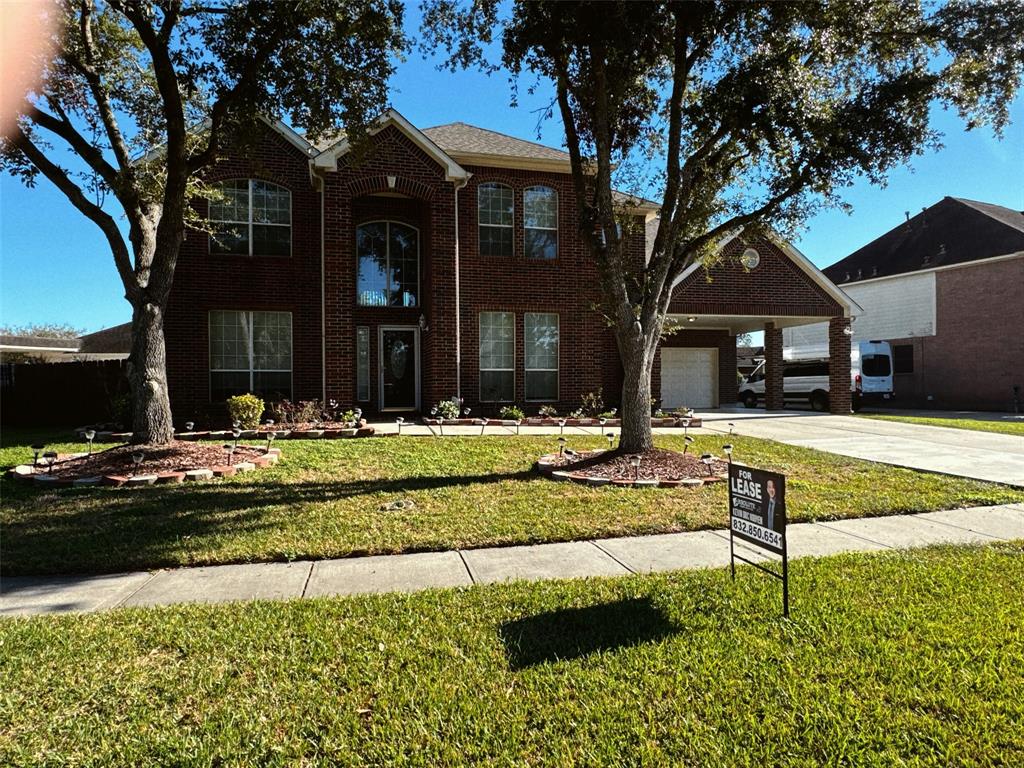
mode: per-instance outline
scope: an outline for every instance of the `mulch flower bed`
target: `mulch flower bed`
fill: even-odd
[[[722,480],[728,469],[728,462],[716,457],[711,460],[710,466],[704,463],[698,455],[660,449],[653,449],[642,454],[639,469],[633,466],[630,459],[637,454],[602,450],[581,452],[574,455],[551,454],[541,457],[538,463],[538,470],[554,479],[567,480],[594,485],[610,484],[672,487],[681,486],[697,486]]]
[[[262,425],[257,429],[244,429],[240,431],[241,439],[250,440],[254,439],[265,440],[269,433],[273,433],[276,439],[303,439],[369,437],[375,435],[375,429],[363,420],[358,427],[342,422],[308,422],[285,424]],[[234,440],[231,428],[220,430],[182,431],[176,432],[177,441],[218,440]],[[94,443],[122,443],[130,441],[132,433],[101,430],[94,427],[95,432]],[[80,427],[74,431],[78,439],[85,440],[85,433],[88,427]]]
[[[41,457],[36,467],[29,463],[13,468],[9,473],[22,479],[50,485],[151,485],[157,483],[178,483],[188,480],[207,480],[216,477],[225,477],[277,463],[280,456],[280,450],[240,445],[229,456],[222,446],[176,440],[168,446],[143,446],[123,445],[87,454],[59,454],[51,469]],[[136,466],[133,455],[140,452],[144,455],[142,462]]]

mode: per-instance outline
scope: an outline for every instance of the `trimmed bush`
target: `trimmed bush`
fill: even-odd
[[[258,427],[264,410],[264,400],[250,393],[231,397],[226,401],[232,421],[238,421],[243,429],[254,429]]]
[[[508,420],[522,420],[526,417],[523,411],[518,406],[505,406],[500,409],[500,418]]]

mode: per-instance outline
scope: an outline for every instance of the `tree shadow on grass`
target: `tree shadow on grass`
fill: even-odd
[[[649,598],[632,598],[614,602],[578,608],[566,608],[504,623],[499,629],[499,635],[503,643],[510,668],[515,671],[538,665],[581,658],[601,651],[620,649],[657,641],[676,633],[677,629]]]
[[[387,496],[449,488],[457,489],[508,481],[528,481],[540,477],[530,469],[516,472],[456,476],[432,475],[353,480],[284,482],[281,478],[258,473],[241,481],[130,489],[39,489],[5,478],[0,481],[0,492],[6,506],[0,559],[4,575],[90,572],[94,573],[180,565],[183,550],[201,554],[203,540],[245,538],[280,525],[282,509],[298,518],[307,504],[319,504],[377,495]],[[253,552],[255,560],[283,559],[273,553]],[[300,551],[291,554],[300,558],[312,554]],[[310,531],[313,539],[323,536],[321,531]],[[237,561],[253,559],[242,552]],[[359,550],[339,554],[367,554]]]

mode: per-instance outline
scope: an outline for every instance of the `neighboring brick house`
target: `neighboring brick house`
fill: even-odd
[[[1024,403],[1024,213],[996,205],[950,197],[945,198],[823,271],[864,308],[864,314],[853,324],[853,340],[888,340],[893,347],[896,402],[903,405],[1010,410]],[[811,344],[821,328],[808,327],[790,331],[786,343]]]
[[[254,391],[269,399],[333,399],[368,412],[423,412],[440,400],[460,395],[475,414],[494,414],[502,405],[515,403],[531,411],[550,403],[563,412],[578,407],[583,394],[602,387],[608,404],[619,402],[622,374],[614,338],[594,306],[598,298],[598,277],[574,225],[576,204],[567,153],[461,123],[419,130],[392,109],[373,127],[369,149],[355,153],[344,138],[315,147],[278,122],[248,155],[219,162],[209,177],[224,184],[224,197],[205,209],[218,235],[191,232],[182,248],[165,321],[170,395],[177,422],[205,414],[234,392]],[[781,357],[781,327],[828,319],[841,331],[856,306],[790,246],[765,239],[746,244],[733,237],[714,266],[693,268],[678,285],[671,312],[687,328],[667,338],[655,374],[655,394],[666,406],[710,407],[736,400],[735,333],[766,328]],[[633,199],[633,214],[653,226],[656,204]],[[645,247],[645,226],[636,226],[629,243],[640,259]],[[748,269],[736,257],[753,247],[761,262]]]

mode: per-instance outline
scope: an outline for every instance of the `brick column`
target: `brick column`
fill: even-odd
[[[843,332],[850,325],[850,319],[843,317],[832,317],[829,322],[829,379],[830,391],[829,398],[831,414],[849,414],[851,410],[851,337]]]
[[[784,406],[783,385],[783,342],[782,329],[776,328],[774,322],[765,323],[764,337],[764,344],[766,368],[765,373],[765,401],[767,410],[782,410]]]

